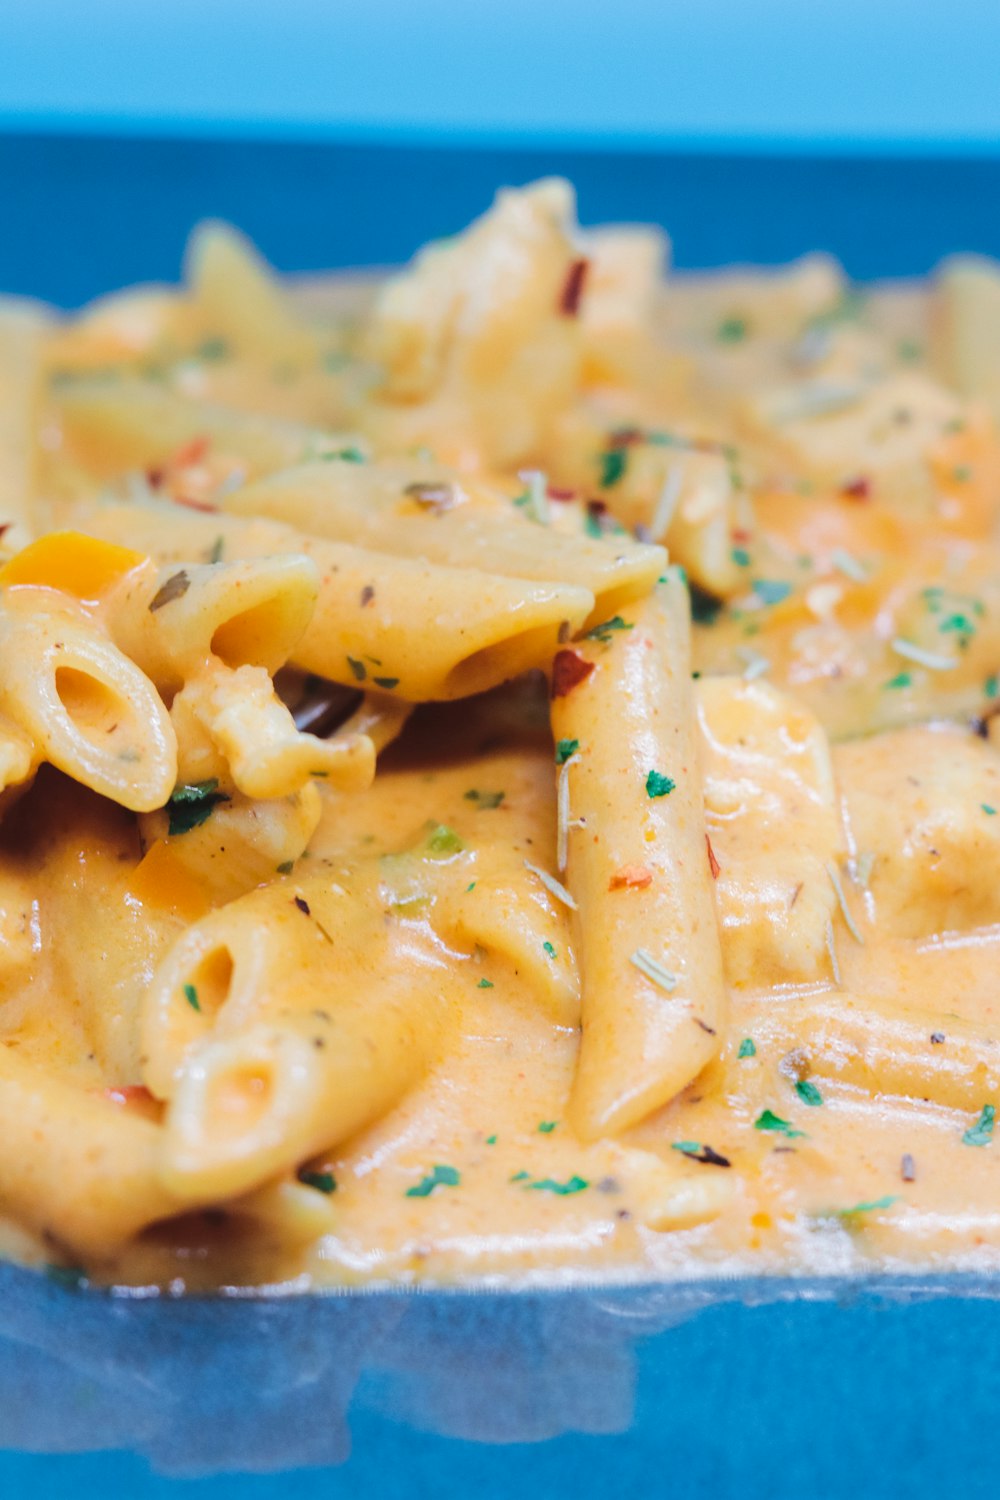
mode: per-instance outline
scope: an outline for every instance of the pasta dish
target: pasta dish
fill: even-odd
[[[1000,929],[1000,266],[955,256],[926,284],[855,288],[824,254],[775,270],[672,275],[661,232],[628,225],[581,231],[570,186],[555,179],[501,193],[485,216],[392,274],[282,283],[233,228],[206,223],[191,236],[183,286],[130,288],[70,316],[10,298],[0,308],[0,1248],[65,1280],[182,1290],[502,1281],[512,1283],[998,1264],[1000,1237],[995,1111],[1000,1105],[1000,1005],[993,987]]]

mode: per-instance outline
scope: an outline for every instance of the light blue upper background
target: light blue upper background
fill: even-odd
[[[0,125],[52,129],[104,126],[162,133],[263,133],[383,139],[537,140],[639,146],[764,144],[796,149],[1000,151],[1000,0],[459,0],[4,0],[0,8]]]

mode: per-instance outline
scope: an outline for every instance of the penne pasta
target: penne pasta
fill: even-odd
[[[25,545],[36,532],[38,521],[35,511],[36,457],[38,409],[46,340],[52,320],[44,307],[10,298],[0,298],[0,557]]]
[[[700,748],[693,720],[686,590],[675,570],[654,596],[592,639],[577,643],[571,653],[579,681],[565,691],[557,657],[552,706],[553,736],[579,744],[560,772],[568,789],[567,881],[578,908],[576,923],[581,966],[583,1031],[572,1101],[574,1125],[586,1139],[623,1130],[667,1103],[690,1083],[723,1045],[727,998],[710,871],[706,852]]]

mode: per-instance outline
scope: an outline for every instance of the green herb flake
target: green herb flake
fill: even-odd
[[[464,793],[464,800],[474,802],[481,810],[494,810],[500,807],[505,797],[505,791],[483,791],[471,789]]]
[[[977,1147],[990,1145],[993,1135],[995,1120],[995,1109],[993,1105],[987,1103],[982,1109],[976,1123],[963,1133],[962,1140],[964,1144]]]
[[[751,560],[749,552],[744,547],[733,547],[731,550],[731,558],[734,563],[741,567],[749,567]]]
[[[599,511],[588,508],[584,516],[583,525],[585,534],[594,539],[602,539],[604,534]]]
[[[466,893],[470,893],[474,890],[477,883],[474,879],[466,888]]]
[[[555,959],[557,956],[557,951],[551,942],[545,941],[543,944],[543,949],[551,959]]]
[[[574,1174],[565,1182],[561,1183],[551,1178],[536,1179],[528,1184],[529,1190],[552,1192],[560,1196],[566,1196],[578,1193],[589,1187],[589,1182],[581,1177]]]
[[[692,585],[690,589],[690,604],[692,621],[697,624],[709,627],[715,623],[724,606],[722,601],[714,598],[696,585]]]
[[[207,362],[214,362],[228,358],[231,351],[229,345],[224,338],[216,336],[208,338],[201,343],[196,352],[198,359]]]
[[[405,1196],[415,1198],[423,1198],[428,1197],[440,1186],[447,1186],[454,1187],[459,1185],[461,1180],[460,1172],[450,1165],[435,1164],[431,1173],[424,1177],[420,1183],[408,1189]]]
[[[623,619],[619,614],[607,620],[599,623],[586,632],[583,638],[596,640],[606,645],[610,644],[612,633],[632,630],[634,626]]]
[[[757,1051],[756,1046],[752,1038],[748,1037],[741,1040],[737,1053],[737,1058],[742,1059],[754,1057]]]
[[[485,977],[479,980],[477,984],[477,988],[482,989],[494,988],[494,983]]]
[[[230,800],[227,794],[218,791],[218,780],[212,779],[203,782],[179,786],[170,798],[168,805],[168,832],[171,837],[180,836],[203,824],[208,819],[216,805]]]
[[[995,816],[998,810],[993,806],[984,802],[981,805],[982,811],[989,816]]]
[[[201,1013],[201,1007],[196,987],[190,983],[183,984],[183,993],[188,1003],[194,1011]]]
[[[360,682],[365,680],[367,675],[367,670],[363,662],[348,655],[346,659],[354,679]]]
[[[884,689],[893,690],[908,688],[912,685],[912,674],[908,671],[901,671],[883,684]]]
[[[545,1134],[550,1134],[555,1130],[558,1123],[557,1121],[540,1121],[537,1127],[537,1132]]]
[[[973,470],[969,465],[957,465],[952,470],[952,478],[957,482],[963,483],[968,481],[972,478]]]
[[[600,470],[600,484],[602,488],[610,488],[617,484],[625,474],[628,464],[628,450],[623,446],[616,446],[605,451],[599,456]]]
[[[290,874],[294,867],[294,860],[286,860],[279,864],[276,868],[277,873],[284,875]]]
[[[824,1101],[821,1093],[815,1084],[807,1080],[798,1080],[795,1084],[795,1091],[803,1103],[811,1107],[817,1107],[822,1105]]]
[[[216,538],[208,555],[207,562],[212,565],[218,565],[223,559],[225,541],[224,536],[221,535]]]
[[[778,580],[754,579],[752,585],[755,595],[766,605],[774,605],[781,602],[789,596],[792,591],[792,587],[790,583]]]
[[[487,1137],[484,1143],[489,1146],[492,1146],[496,1144],[498,1138],[496,1134],[494,1134]]]
[[[725,344],[734,344],[743,342],[749,334],[749,324],[743,316],[731,315],[724,318],[717,326],[715,332],[716,341]]]
[[[804,1132],[795,1128],[787,1121],[773,1112],[769,1109],[765,1109],[758,1117],[754,1123],[754,1128],[760,1131],[782,1134],[788,1138],[798,1138],[806,1136]]]
[[[333,1173],[327,1171],[323,1172],[316,1172],[303,1169],[298,1172],[297,1177],[299,1182],[327,1195],[331,1195],[336,1192],[337,1184]]]
[[[565,764],[580,748],[580,743],[578,739],[559,739],[556,748],[555,759],[558,766]]]
[[[899,1195],[887,1195],[876,1200],[861,1202],[848,1208],[836,1211],[836,1216],[842,1219],[850,1220],[867,1213],[888,1209],[899,1200]]]
[[[515,1183],[528,1180],[530,1178],[530,1174],[526,1171],[522,1170],[514,1174],[508,1179],[510,1183]]]
[[[400,679],[397,677],[374,677],[373,681],[375,685],[385,690],[392,690],[399,686]]]
[[[674,780],[655,769],[651,769],[648,773],[645,782],[645,789],[648,798],[652,800],[667,796],[675,789],[676,785]]]

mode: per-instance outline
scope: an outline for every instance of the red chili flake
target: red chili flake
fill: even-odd
[[[846,482],[841,487],[840,492],[844,497],[864,501],[870,499],[871,487],[869,479],[864,476],[858,476]]]
[[[625,447],[645,442],[645,434],[642,429],[635,427],[628,427],[615,430],[608,435],[608,445],[613,448]]]
[[[573,261],[569,267],[560,297],[559,308],[563,316],[573,317],[577,316],[589,266],[589,259],[582,257]]]
[[[146,478],[149,485],[153,489],[157,489],[161,487],[164,482],[166,475],[166,470],[164,466],[149,467],[146,471]]]
[[[748,543],[753,540],[753,533],[747,529],[741,528],[736,528],[731,533],[731,538],[734,543],[741,544]]]
[[[182,445],[167,459],[166,464],[167,468],[182,468],[201,463],[206,456],[212,439],[207,435],[199,435]]]
[[[203,513],[218,513],[219,507],[208,502],[185,496],[175,495],[171,498],[175,504]]]
[[[706,833],[705,837],[710,870],[713,880],[717,880],[721,871],[721,867],[714,853],[709,835]]]
[[[566,502],[574,500],[576,493],[574,489],[557,487],[549,485],[546,491],[547,497],[553,501],[562,502]]]
[[[653,879],[653,874],[645,865],[626,865],[612,875],[609,885],[609,890],[613,891],[625,888],[640,889],[649,886]]]
[[[154,1097],[146,1087],[141,1085],[127,1085],[107,1088],[100,1091],[103,1097],[114,1104],[125,1106],[132,1105],[146,1105],[154,1103]]]
[[[555,699],[566,695],[593,672],[595,663],[587,660],[574,650],[562,649],[556,653],[553,663],[551,697]]]

